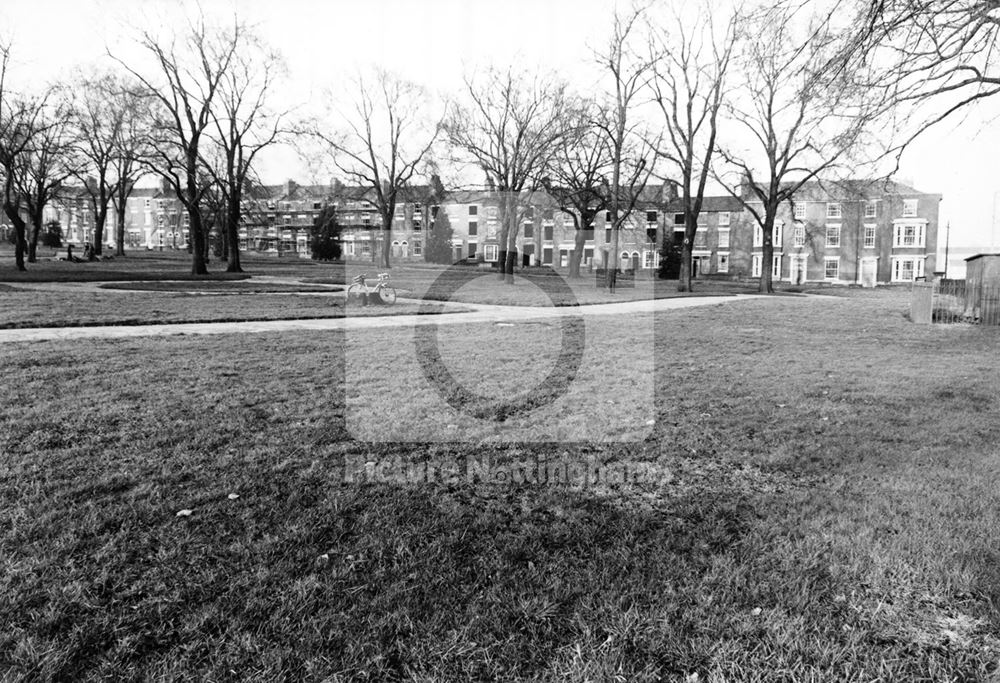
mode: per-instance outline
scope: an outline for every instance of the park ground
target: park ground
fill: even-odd
[[[5,343],[0,350],[6,398],[0,410],[0,679],[411,680],[992,680],[1000,662],[1000,401],[999,331],[966,325],[915,326],[906,319],[908,291],[889,289],[838,290],[835,297],[776,296],[645,315],[586,318],[584,369],[557,401],[519,419],[519,443],[496,438],[429,389],[413,356],[413,328]],[[470,482],[343,482],[345,461],[461,462],[488,457],[497,463],[595,459],[608,464],[647,464],[668,475],[653,481],[580,486]],[[441,327],[440,356],[460,383],[491,385],[486,407],[554,369],[559,328],[478,323]],[[72,322],[79,306],[123,293],[118,289],[34,310],[22,282],[4,268],[3,310],[11,327],[27,319],[7,312],[10,300],[53,324]],[[251,316],[257,299],[272,317],[294,317],[324,294],[264,290],[225,290]],[[139,299],[127,304],[130,319],[160,323],[165,310],[190,311],[208,297],[163,286],[164,291],[127,292],[163,306],[146,314]],[[317,287],[334,277],[317,264],[292,264],[264,283],[310,278]],[[574,415],[607,438],[571,439]],[[393,415],[411,431],[392,437],[385,419]],[[115,303],[90,304],[112,322]],[[571,432],[551,435],[554,421]]]

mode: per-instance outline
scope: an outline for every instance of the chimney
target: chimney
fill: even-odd
[[[286,197],[290,195],[294,192],[297,187],[297,185],[294,180],[288,179],[284,184],[283,190]]]
[[[169,194],[173,192],[173,188],[170,182],[165,178],[161,178],[161,192],[164,194]]]
[[[661,202],[668,203],[677,199],[678,195],[678,190],[676,182],[666,178],[661,188]]]

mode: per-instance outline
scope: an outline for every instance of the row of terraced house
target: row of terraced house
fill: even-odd
[[[730,196],[706,196],[693,245],[694,277],[756,278],[766,266],[774,279],[797,283],[818,281],[869,284],[910,281],[934,274],[936,263],[940,195],[923,193],[904,184],[857,180],[826,184],[808,183],[779,212],[773,240],[773,262],[763,263],[763,233],[740,199]],[[392,261],[422,262],[427,232],[442,210],[449,218],[453,261],[478,260],[488,264],[500,258],[498,198],[490,191],[454,191],[437,200],[428,186],[410,188],[398,203],[391,232],[383,234],[380,218],[366,191],[341,185],[300,185],[290,181],[266,188],[248,203],[240,233],[241,249],[280,255],[309,257],[309,230],[324,207],[335,205],[342,232],[343,258],[347,261],[371,261],[389,239]],[[659,268],[664,241],[679,242],[683,228],[682,207],[671,184],[648,188],[621,230],[617,256],[621,269],[651,274]],[[547,194],[537,192],[526,199],[516,241],[519,265],[567,268],[576,245],[574,221]],[[162,189],[137,189],[129,199],[126,214],[126,248],[187,248],[187,216],[176,199]],[[56,205],[50,218],[61,221],[67,240],[80,243],[90,239],[93,221],[81,198]],[[600,213],[586,236],[580,265],[584,268],[602,268],[610,259],[611,234],[606,213]],[[113,245],[113,230],[106,231],[106,240]]]

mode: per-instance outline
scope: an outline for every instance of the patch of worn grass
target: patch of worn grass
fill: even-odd
[[[311,333],[6,345],[1,350],[8,399],[0,408],[0,520],[0,664],[16,679],[142,678],[396,680],[412,679],[681,680],[694,672],[709,680],[985,680],[994,674],[1000,657],[996,550],[1000,545],[998,341],[996,330],[910,326],[894,298],[774,299],[667,313],[656,318],[655,436],[639,444],[422,444],[353,442],[345,433],[344,335]],[[343,484],[344,458],[458,462],[485,455],[504,461],[559,457],[657,463],[674,475],[660,484],[583,488],[537,485],[497,486],[459,481],[418,484]],[[371,330],[372,361],[389,366],[407,354],[402,334]],[[544,352],[545,334],[525,335],[525,354]],[[628,320],[617,319],[621,338],[637,332]],[[632,372],[628,353],[614,358],[621,372]],[[517,359],[516,338],[506,338],[507,353]],[[398,383],[414,383],[403,363]]]

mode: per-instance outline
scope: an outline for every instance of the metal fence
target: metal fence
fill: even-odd
[[[934,284],[932,310],[932,321],[940,323],[971,323],[989,325],[1000,325],[1000,285],[988,285],[977,283],[971,283],[965,280],[942,280]]]

